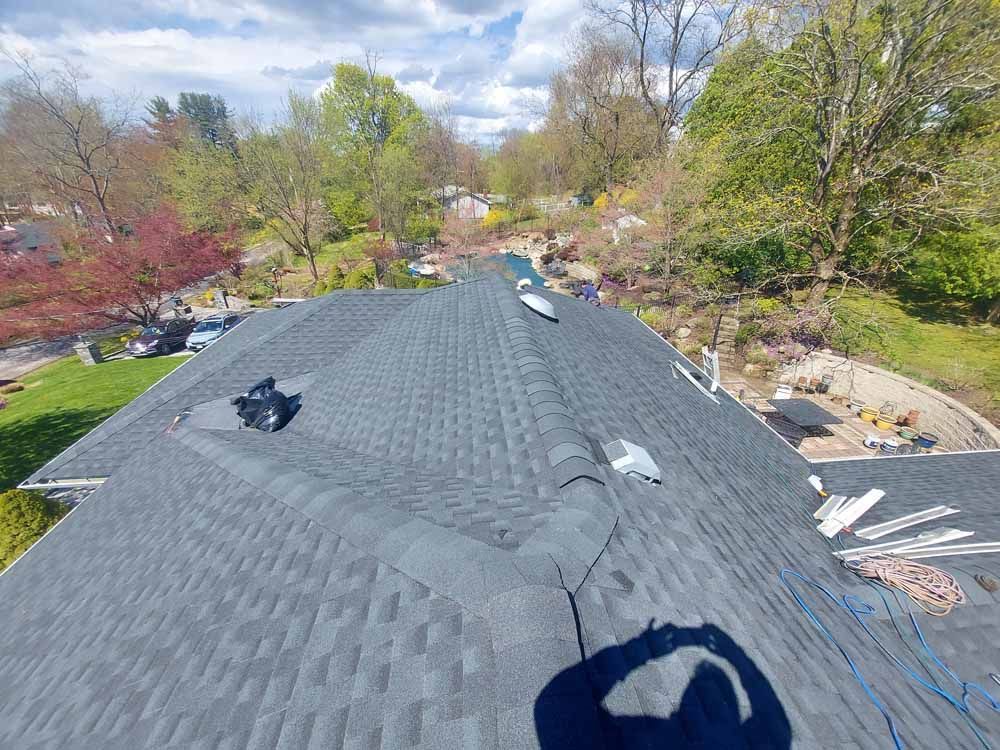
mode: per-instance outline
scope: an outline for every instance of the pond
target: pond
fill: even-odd
[[[533,267],[530,258],[526,258],[518,257],[509,253],[501,255],[502,260],[506,263],[507,267],[513,272],[517,280],[525,278],[531,280],[533,286],[544,287],[545,280]]]

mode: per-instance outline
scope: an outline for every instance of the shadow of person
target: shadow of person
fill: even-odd
[[[785,750],[791,745],[791,731],[787,716],[769,682],[746,653],[722,629],[710,624],[695,628],[666,625],[656,628],[651,621],[645,631],[624,644],[608,647],[556,675],[542,690],[534,705],[534,721],[541,749],[548,750],[576,750],[586,748],[729,749],[757,747]],[[717,659],[703,659],[695,668],[675,711],[669,716],[612,714],[603,703],[616,685],[625,681],[629,674],[645,664],[670,655],[682,648],[699,648]],[[750,716],[741,719],[737,693],[727,673],[716,662],[727,662],[737,676],[750,704]]]

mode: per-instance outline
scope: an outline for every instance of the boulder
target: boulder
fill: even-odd
[[[683,340],[688,338],[692,334],[692,330],[690,328],[682,326],[676,330],[674,335],[678,339]]]

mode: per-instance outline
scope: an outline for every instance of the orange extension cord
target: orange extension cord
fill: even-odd
[[[946,616],[955,605],[964,603],[966,599],[965,593],[955,578],[946,572],[931,566],[887,555],[872,555],[844,563],[846,567],[861,576],[879,581],[885,585],[901,590],[926,613],[935,616]]]

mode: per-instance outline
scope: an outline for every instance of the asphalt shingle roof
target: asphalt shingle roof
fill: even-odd
[[[996,453],[810,464],[735,400],[720,391],[717,404],[673,372],[680,355],[630,315],[543,292],[558,310],[554,323],[521,306],[511,283],[489,278],[426,292],[336,294],[252,321],[187,363],[36,476],[111,473],[108,481],[1,578],[0,747],[689,748],[883,747],[892,744],[886,722],[853,677],[842,656],[809,622],[777,578],[789,567],[842,594],[854,594],[880,607],[865,623],[893,653],[947,681],[914,639],[901,609],[886,610],[877,591],[834,564],[830,545],[816,533],[808,474],[819,473],[833,493],[886,488],[877,521],[922,508],[947,490],[985,542],[996,536]],[[981,747],[967,717],[899,672],[846,611],[798,587],[882,700],[908,747]],[[930,645],[962,678],[989,686],[988,672],[1000,672],[998,597],[973,583],[963,557],[940,564],[960,576],[971,601],[944,618],[915,615]],[[281,433],[265,434],[188,420],[165,432],[180,409],[228,395],[271,373],[286,378],[310,373],[298,416]],[[610,470],[595,447],[620,437],[644,447],[662,469],[662,485],[648,485]],[[986,740],[1000,740],[997,715],[977,707],[971,715]]]

